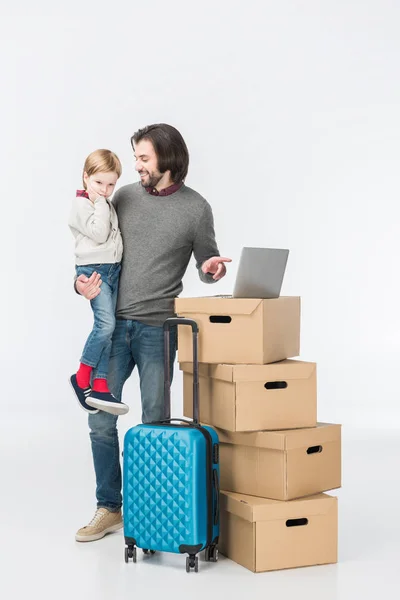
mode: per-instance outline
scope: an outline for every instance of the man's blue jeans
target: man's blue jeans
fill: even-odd
[[[163,327],[150,326],[138,321],[117,319],[113,337],[109,368],[108,382],[110,390],[117,399],[121,400],[123,387],[136,365],[139,373],[142,409],[142,422],[146,423],[164,418],[164,340]],[[89,415],[90,434],[96,479],[96,488],[97,506],[116,511],[122,507],[120,454],[117,427],[117,416],[99,410],[99,413]],[[171,382],[176,351],[176,328],[172,328],[170,332]]]

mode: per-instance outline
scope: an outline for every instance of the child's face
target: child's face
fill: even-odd
[[[106,198],[110,197],[114,191],[116,183],[118,179],[117,173],[113,172],[98,172],[90,176],[89,177],[85,171],[84,176],[84,180],[86,184],[88,192],[90,196],[90,192],[97,194]]]

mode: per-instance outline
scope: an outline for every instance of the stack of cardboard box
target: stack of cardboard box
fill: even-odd
[[[317,422],[317,387],[315,363],[287,359],[300,355],[300,297],[284,297],[266,300],[206,297],[202,298],[180,298],[176,300],[177,315],[195,319],[199,325],[200,421],[216,428],[220,439],[221,499],[221,529],[219,547],[222,553],[250,570],[258,572],[286,568],[337,562],[337,498],[321,493],[341,486],[341,426]],[[184,381],[184,414],[192,418],[192,394],[193,374],[191,334],[189,328],[179,327],[178,342],[178,358]]]

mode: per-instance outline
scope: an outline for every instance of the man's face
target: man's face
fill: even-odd
[[[134,153],[136,162],[135,169],[139,173],[142,186],[155,188],[162,178],[164,176],[158,171],[157,157],[152,144],[149,140],[143,139],[136,144],[134,148]]]

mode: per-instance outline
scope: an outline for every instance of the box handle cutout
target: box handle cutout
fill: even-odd
[[[308,524],[308,519],[306,518],[299,518],[297,519],[290,519],[286,521],[286,525],[287,527],[304,526]]]
[[[230,323],[232,320],[233,319],[229,316],[221,315],[213,315],[209,317],[210,322],[213,323]]]
[[[321,445],[317,446],[313,446],[308,448],[307,450],[307,454],[311,454],[318,453],[322,452],[323,449]]]
[[[276,389],[284,389],[288,387],[288,385],[286,381],[274,381],[270,382],[266,382],[264,385],[264,386],[267,390]]]

